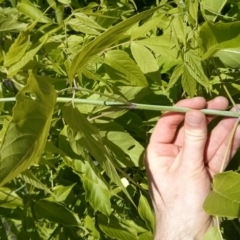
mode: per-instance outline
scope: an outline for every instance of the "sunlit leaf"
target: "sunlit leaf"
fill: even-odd
[[[94,19],[81,12],[76,12],[75,14],[74,12],[74,16],[79,20],[79,22],[91,28],[99,29],[100,30],[104,30],[104,28],[99,25],[95,20],[94,22]]]
[[[231,48],[227,49],[220,50],[213,56],[219,58],[227,67],[236,68],[240,68],[240,48]]]
[[[19,3],[18,2],[17,8],[19,11],[23,13],[27,16],[34,20],[38,20],[38,22],[47,23],[50,21],[47,17],[42,14],[44,13],[30,2],[31,1],[25,0]]]
[[[204,236],[203,240],[221,240],[223,239],[220,231],[218,227],[216,226],[214,227],[209,228],[205,235]]]
[[[168,90],[169,89],[175,85],[176,84],[178,80],[181,76],[183,72],[184,64],[182,64],[184,63],[180,64],[175,67],[170,79],[168,86]]]
[[[145,232],[139,235],[138,238],[140,240],[152,240],[154,238],[153,235],[150,231],[146,231],[148,232]]]
[[[228,217],[234,217],[236,218],[240,216],[239,210],[240,206],[240,195],[239,186],[238,188],[240,181],[240,174],[239,174],[235,172],[223,172],[225,173],[221,173],[214,176],[212,189],[213,189],[209,195],[208,196],[204,203],[204,210],[210,215],[214,215]]]
[[[76,184],[73,184],[69,186],[56,185],[58,186],[54,187],[53,191],[54,193],[54,200],[58,201],[56,202],[61,202],[65,201],[67,197],[72,190],[75,185]]]
[[[136,42],[145,46],[152,50],[153,52],[158,54],[176,59],[177,55],[177,49],[175,48],[173,43],[170,35],[161,35],[163,36],[148,38],[141,40],[136,41]]]
[[[113,122],[109,122],[105,124],[99,124],[99,130],[105,145],[108,146],[109,150],[113,152],[118,160],[124,165],[128,167],[133,166],[139,166],[142,160],[142,157],[144,150],[143,146],[137,142],[134,138],[119,125]],[[126,158],[129,156],[130,160]]]
[[[30,42],[30,37],[29,32],[21,32],[18,36],[14,43],[11,46],[4,59],[4,66],[9,66],[14,63],[20,60],[25,54]]]
[[[193,78],[191,69],[189,69],[186,65],[185,63],[183,67],[182,79],[181,81],[183,89],[185,90],[183,91],[186,91],[189,96],[192,97],[195,95],[197,85],[195,79]]]
[[[144,46],[140,44],[132,42],[131,45],[131,51],[134,58],[143,73],[156,72],[159,68],[159,67],[155,58],[151,52]]]
[[[47,40],[49,36],[47,34],[40,40],[42,41],[33,46],[30,50],[26,52],[22,58],[16,63],[11,66],[8,70],[8,76],[10,77],[14,75],[26,65],[29,61],[33,59],[36,54],[42,47]]]
[[[146,86],[148,85],[145,77],[138,66],[135,63],[129,56],[128,54],[122,51],[118,50],[111,50],[113,51],[108,51],[105,55],[105,63],[114,69],[114,75],[115,75],[117,79],[121,80],[123,79],[127,80],[130,84],[130,85],[141,86]]]
[[[164,22],[163,20],[165,16],[165,13],[160,13],[158,16],[151,18],[146,22],[142,25],[135,28],[131,33],[131,38],[132,40],[140,37],[144,37],[146,33],[147,33],[151,30],[158,27],[163,24],[167,24],[165,20]]]
[[[98,221],[98,225],[101,230],[112,239],[125,240],[129,240],[129,239],[133,240],[137,240],[138,239],[137,235],[137,231],[134,229],[129,227],[122,219],[121,223],[115,216],[111,216],[109,219],[99,214],[97,217]]]
[[[8,208],[13,209],[19,207],[23,207],[23,202],[21,198],[12,190],[8,188],[1,187],[0,190],[0,207]]]
[[[227,2],[227,0],[220,0],[216,1],[212,0],[202,0],[200,3],[202,13],[203,13],[204,18],[208,21],[215,21],[218,16],[221,12],[223,8]]]
[[[96,168],[94,168],[86,161],[84,162],[80,160],[74,160],[73,162],[69,161],[66,158],[66,160],[68,164],[74,171],[76,173],[81,177],[86,194],[86,200],[89,201],[95,211],[99,211],[106,215],[110,215],[111,211],[111,206],[110,199],[111,195],[109,190],[106,184],[96,172]],[[91,161],[91,159],[88,160]]]
[[[68,25],[74,30],[78,32],[81,32],[86,34],[99,35],[100,33],[100,32],[93,28],[82,23],[76,18],[74,18],[70,19],[67,23],[67,25]]]
[[[78,110],[70,105],[65,105],[63,112],[64,118],[66,122],[69,126],[71,128],[69,132],[71,139],[78,143],[78,146],[82,148],[85,147],[90,153],[99,163],[106,172],[113,182],[118,185],[131,201],[132,200],[129,194],[123,185],[109,154],[109,153],[103,144],[101,137],[97,129],[90,123],[87,120]],[[77,144],[73,142],[72,144]],[[82,154],[82,150],[81,151]]]
[[[25,171],[21,173],[21,178],[27,183],[39,189],[41,189],[52,195],[53,194],[49,188],[42,183],[30,170],[25,170]]]
[[[100,239],[100,234],[98,230],[95,226],[95,224],[92,218],[88,215],[87,215],[84,220],[84,227],[91,232],[91,235],[98,239]]]
[[[239,48],[240,36],[240,22],[220,23],[214,24],[210,22],[206,22],[201,26],[199,34],[201,41],[201,50],[203,55],[203,59],[207,59],[213,56],[217,51],[232,48]]]
[[[194,79],[194,80],[200,84],[206,88],[204,89],[208,89],[208,81],[207,77],[204,72],[201,62],[201,59],[199,55],[195,52],[190,50],[184,54],[184,59],[185,65],[188,70],[188,71]]]
[[[146,224],[151,231],[154,232],[155,222],[153,213],[151,208],[149,204],[147,199],[141,194],[140,197],[139,201],[138,210],[139,214],[146,223]]]
[[[6,19],[2,21],[0,21],[0,32],[18,32],[25,29],[27,26],[28,25],[22,22],[19,22],[13,19]]]
[[[148,16],[153,13],[156,9],[153,9],[146,11],[132,17],[116,25],[105,32],[85,46],[74,58],[71,65],[69,74],[69,78],[72,79],[77,72],[95,55],[101,52],[111,45],[123,35],[132,25]]]
[[[17,102],[13,110],[13,118],[9,125],[2,144],[0,152],[0,185],[3,185],[11,180],[34,163],[38,162],[43,151],[47,138],[56,97],[55,91],[54,91],[52,86],[46,82],[40,82],[35,79],[33,74],[30,72],[28,83],[19,93],[16,97],[17,98]]]

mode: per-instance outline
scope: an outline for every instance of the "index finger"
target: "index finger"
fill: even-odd
[[[170,143],[174,140],[177,130],[179,126],[183,121],[185,116],[185,113],[184,113],[167,112],[162,115],[155,127],[151,137],[150,140],[150,144],[163,144]],[[183,107],[187,107],[193,109],[201,109],[205,107],[206,105],[206,100],[202,97],[194,97],[196,98],[189,99],[185,99],[178,102],[175,106]]]

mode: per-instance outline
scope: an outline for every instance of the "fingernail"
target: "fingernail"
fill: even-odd
[[[189,124],[193,126],[198,126],[203,122],[203,118],[197,114],[190,113],[192,114],[186,114],[186,120],[188,123]]]

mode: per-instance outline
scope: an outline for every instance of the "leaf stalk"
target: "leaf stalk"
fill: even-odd
[[[79,98],[77,99],[73,99],[74,103],[81,104],[86,104],[100,106],[113,107],[117,107],[127,109],[151,110],[154,111],[163,111],[180,112],[185,113],[192,109],[189,108],[172,106],[154,105],[142,104],[129,102],[127,103],[120,102],[114,101],[116,102],[100,100],[83,99]],[[211,115],[229,117],[240,118],[240,112],[225,111],[208,109],[201,109],[200,111],[205,114],[207,115]],[[60,97],[58,97],[57,100],[58,103],[66,103],[72,101],[72,98]],[[12,102],[17,100],[13,97],[9,98],[0,98],[0,102]]]

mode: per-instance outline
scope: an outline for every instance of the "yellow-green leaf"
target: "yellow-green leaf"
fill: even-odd
[[[11,46],[4,59],[4,66],[7,67],[18,61],[23,57],[24,57],[26,51],[29,45],[30,41],[30,36],[28,31],[26,32],[21,32],[18,36],[14,42]]]
[[[101,52],[111,45],[123,35],[132,25],[148,16],[153,13],[157,9],[155,8],[148,10],[134,16],[116,25],[100,35],[95,39],[88,44],[78,53],[76,55],[74,58],[70,67],[69,74],[70,81],[79,70],[95,55]]]
[[[34,163],[38,162],[44,149],[50,127],[51,119],[56,99],[56,94],[52,86],[47,82],[37,80],[31,72],[30,74],[27,85],[20,91],[16,97],[17,102],[13,110],[13,117],[8,127],[0,151],[0,186],[8,182],[14,178],[20,173],[28,168]]]
[[[147,73],[154,72],[158,71],[159,67],[157,62],[151,51],[144,46],[138,43],[132,42],[131,45],[131,51],[134,58],[138,65],[142,71],[142,72],[146,74]]]
[[[240,203],[240,193],[239,188],[240,178],[240,174],[235,172],[232,172],[228,171],[230,172],[226,172],[218,174],[214,176],[212,189],[213,189],[205,201],[203,206],[205,211],[210,215],[212,215],[224,217],[236,217],[234,218],[240,217],[240,211],[239,213]]]
[[[108,51],[105,55],[105,63],[114,69],[113,74],[115,75],[115,79],[118,80],[125,80],[131,84],[129,85],[142,86],[147,86],[148,84],[144,75],[140,70],[140,69],[136,64],[130,57],[126,52],[118,50],[111,50],[113,51]]]
[[[13,76],[26,65],[29,61],[33,59],[36,54],[42,47],[46,42],[47,41],[49,36],[47,34],[43,36],[40,42],[39,42],[35,45],[28,51],[27,51],[21,59],[10,67],[8,70],[8,77],[12,77]]]

